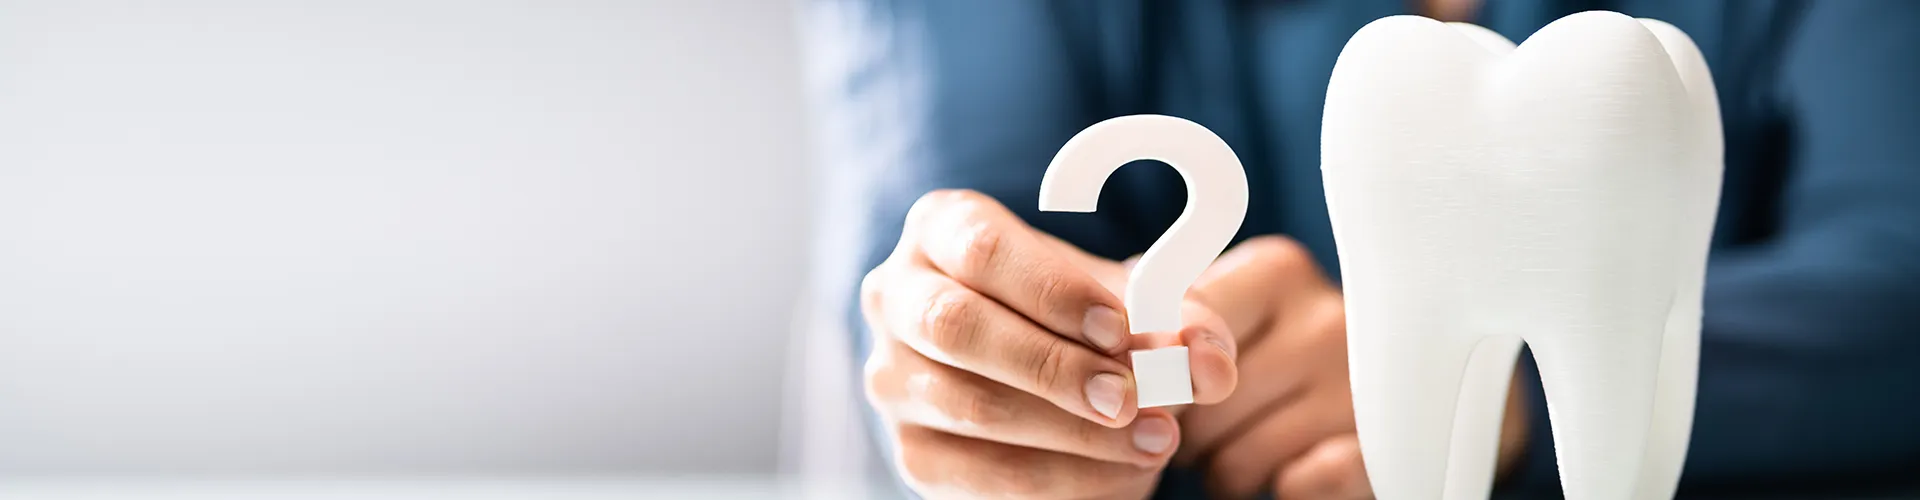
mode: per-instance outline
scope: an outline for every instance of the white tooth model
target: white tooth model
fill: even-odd
[[[1698,358],[1701,287],[1722,169],[1722,143],[1716,100],[1708,68],[1690,38],[1669,24],[1604,11],[1567,16],[1543,28],[1519,47],[1485,28],[1408,16],[1380,19],[1356,32],[1340,55],[1330,81],[1323,123],[1323,175],[1344,283],[1355,413],[1366,467],[1378,497],[1389,500],[1485,498],[1489,490],[1506,391],[1521,341],[1532,347],[1543,383],[1564,492],[1569,500],[1671,498],[1677,484],[1691,428]]]

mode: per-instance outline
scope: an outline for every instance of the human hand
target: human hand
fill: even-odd
[[[924,196],[911,208],[897,249],[862,281],[861,307],[875,342],[864,371],[867,396],[898,445],[894,466],[908,485],[926,497],[1143,498],[1149,494],[1181,438],[1178,423],[1167,409],[1137,409],[1131,370],[1118,356],[1128,350],[1176,343],[1188,345],[1196,403],[1224,401],[1236,384],[1233,337],[1223,320],[1197,304],[1187,305],[1183,330],[1137,340],[1128,333],[1122,301],[1108,288],[1115,276],[1125,279],[1119,264],[1087,254],[1028,226],[991,198],[971,191],[939,191]]]
[[[1243,350],[1239,387],[1224,403],[1194,409],[1181,417],[1184,439],[1174,462],[1182,464],[1203,464],[1212,495],[1228,498],[1244,498],[1271,489],[1280,499],[1297,500],[1373,498],[1354,425],[1346,346],[1344,303],[1338,289],[1328,281],[1303,247],[1284,237],[1259,237],[1242,243],[1219,258],[1194,287],[1225,318]],[[1509,391],[1507,416],[1503,419],[1499,470],[1506,471],[1525,445],[1526,408],[1516,391]],[[1203,292],[1208,281],[1241,274],[1240,281],[1270,284],[1272,292],[1226,297]]]

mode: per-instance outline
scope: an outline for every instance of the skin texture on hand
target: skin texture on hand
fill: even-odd
[[[1185,325],[1180,331],[1128,336],[1121,296],[1127,277],[1127,265],[1094,256],[1030,227],[989,197],[969,191],[937,191],[924,197],[911,209],[899,246],[862,283],[861,310],[876,339],[865,368],[866,395],[898,446],[893,466],[908,485],[926,498],[1146,498],[1169,462],[1198,466],[1208,474],[1211,495],[1237,499],[1270,490],[1289,500],[1371,497],[1355,434],[1346,367],[1344,312],[1340,295],[1298,244],[1280,237],[1254,238],[1227,251],[1192,285],[1182,306]],[[1170,345],[1188,345],[1197,405],[1139,410],[1124,352]],[[1503,471],[1523,446],[1525,419],[1516,393],[1511,397],[1502,446]]]
[[[1236,384],[1233,337],[1223,321],[1199,304],[1187,305],[1186,324],[1180,331],[1148,336],[1128,336],[1123,303],[1095,274],[1111,277],[1122,266],[1085,253],[1031,228],[991,198],[969,191],[938,191],[923,197],[910,211],[896,251],[862,281],[862,315],[875,335],[875,346],[864,367],[867,397],[898,446],[893,465],[908,486],[927,498],[1145,498],[1182,439],[1173,414],[1164,409],[1139,409],[1133,397],[1134,378],[1122,355],[1128,350],[1175,344],[1188,345],[1196,402],[1206,404],[1224,400]]]
[[[1194,293],[1227,319],[1240,347],[1240,386],[1231,397],[1217,405],[1192,409],[1181,416],[1184,440],[1174,462],[1200,468],[1207,474],[1209,493],[1218,498],[1245,498],[1268,491],[1288,500],[1372,498],[1354,427],[1347,363],[1344,304],[1339,293],[1300,245],[1284,238],[1268,236],[1249,240],[1223,254],[1196,285]],[[1503,424],[1500,471],[1509,469],[1525,446],[1526,408],[1518,391],[1510,391],[1507,416]],[[1222,283],[1259,283],[1253,288],[1224,287]],[[1221,276],[1237,276],[1233,281],[1218,281]]]

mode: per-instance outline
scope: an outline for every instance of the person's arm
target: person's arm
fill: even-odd
[[[1817,484],[1844,486],[1859,479],[1909,478],[1920,466],[1920,64],[1920,3],[1904,0],[1811,2],[1787,44],[1780,72],[1780,89],[1790,130],[1788,171],[1779,199],[1779,231],[1761,243],[1715,250],[1706,275],[1700,372],[1696,416],[1681,492]],[[1557,487],[1551,440],[1543,406],[1537,400],[1525,480],[1529,489]]]
[[[1126,2],[1037,2],[1006,0],[955,2],[930,1],[816,0],[807,11],[815,63],[811,77],[825,123],[824,137],[830,148],[825,165],[838,218],[826,222],[858,226],[849,236],[861,240],[858,268],[870,268],[885,257],[898,236],[908,208],[920,195],[936,189],[968,189],[990,195],[1038,228],[1099,255],[1123,256],[1139,244],[1108,210],[1093,214],[1042,214],[1037,210],[1038,188],[1045,167],[1059,147],[1080,129],[1107,117],[1104,105],[1115,89],[1107,83],[1092,39],[1103,31],[1101,11],[1123,9]]]
[[[1033,226],[1099,256],[1126,256],[1145,247],[1108,209],[1091,214],[1043,214],[1037,210],[1039,181],[1054,153],[1077,131],[1104,118],[1099,101],[1107,90],[1089,72],[1099,71],[1077,36],[1095,34],[1089,7],[1122,8],[1122,2],[1074,4],[1072,16],[1060,3],[1017,0],[964,1],[816,0],[806,10],[813,64],[809,77],[822,120],[820,135],[825,146],[823,246],[834,251],[836,272],[845,273],[842,292],[851,298],[857,278],[883,261],[898,240],[908,209],[921,195],[937,189],[969,189],[992,196]],[[864,356],[871,340],[852,307],[842,312],[858,338],[856,354]]]
[[[1073,134],[1104,117],[1104,101],[1115,95],[1089,72],[1105,71],[1086,53],[1102,9],[1125,9],[1132,2],[1098,2],[962,1],[812,0],[801,5],[809,59],[809,86],[820,120],[816,135],[824,148],[819,180],[822,213],[816,220],[816,288],[852,336],[849,372],[858,373],[876,343],[853,298],[863,275],[887,258],[899,241],[909,208],[924,194],[937,189],[970,189],[998,199],[1019,218],[1044,231],[1100,255],[1126,255],[1145,246],[1112,221],[1117,215],[1106,207],[1094,214],[1038,214],[1037,209],[1039,179],[1055,151]],[[880,431],[877,440],[892,455],[895,443]]]

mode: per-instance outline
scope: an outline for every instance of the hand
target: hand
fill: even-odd
[[[1227,320],[1243,350],[1240,379],[1245,383],[1230,397],[1219,405],[1194,409],[1181,417],[1184,439],[1175,463],[1204,463],[1212,495],[1228,498],[1245,498],[1270,488],[1281,499],[1296,500],[1373,498],[1355,431],[1347,362],[1344,305],[1341,293],[1328,281],[1302,246],[1282,237],[1263,237],[1246,241],[1220,257],[1195,286],[1198,290],[1223,276],[1241,276],[1240,280],[1267,283],[1279,291],[1213,299],[1219,294],[1202,292],[1210,305]],[[1518,391],[1510,391],[1507,416],[1503,424],[1499,470],[1506,471],[1524,446],[1526,420]]]
[[[894,465],[909,486],[926,497],[1065,498],[1142,498],[1148,495],[1180,440],[1179,426],[1167,409],[1137,409],[1131,370],[1118,356],[1131,348],[1174,343],[1188,345],[1196,403],[1218,403],[1233,391],[1238,373],[1233,363],[1234,341],[1223,320],[1198,304],[1187,304],[1184,329],[1143,341],[1129,335],[1121,300],[1105,286],[1125,276],[1120,264],[1089,255],[1032,228],[989,197],[969,191],[941,191],[925,196],[911,208],[896,251],[862,281],[861,304],[865,321],[876,335],[865,373],[866,394],[899,446]]]

